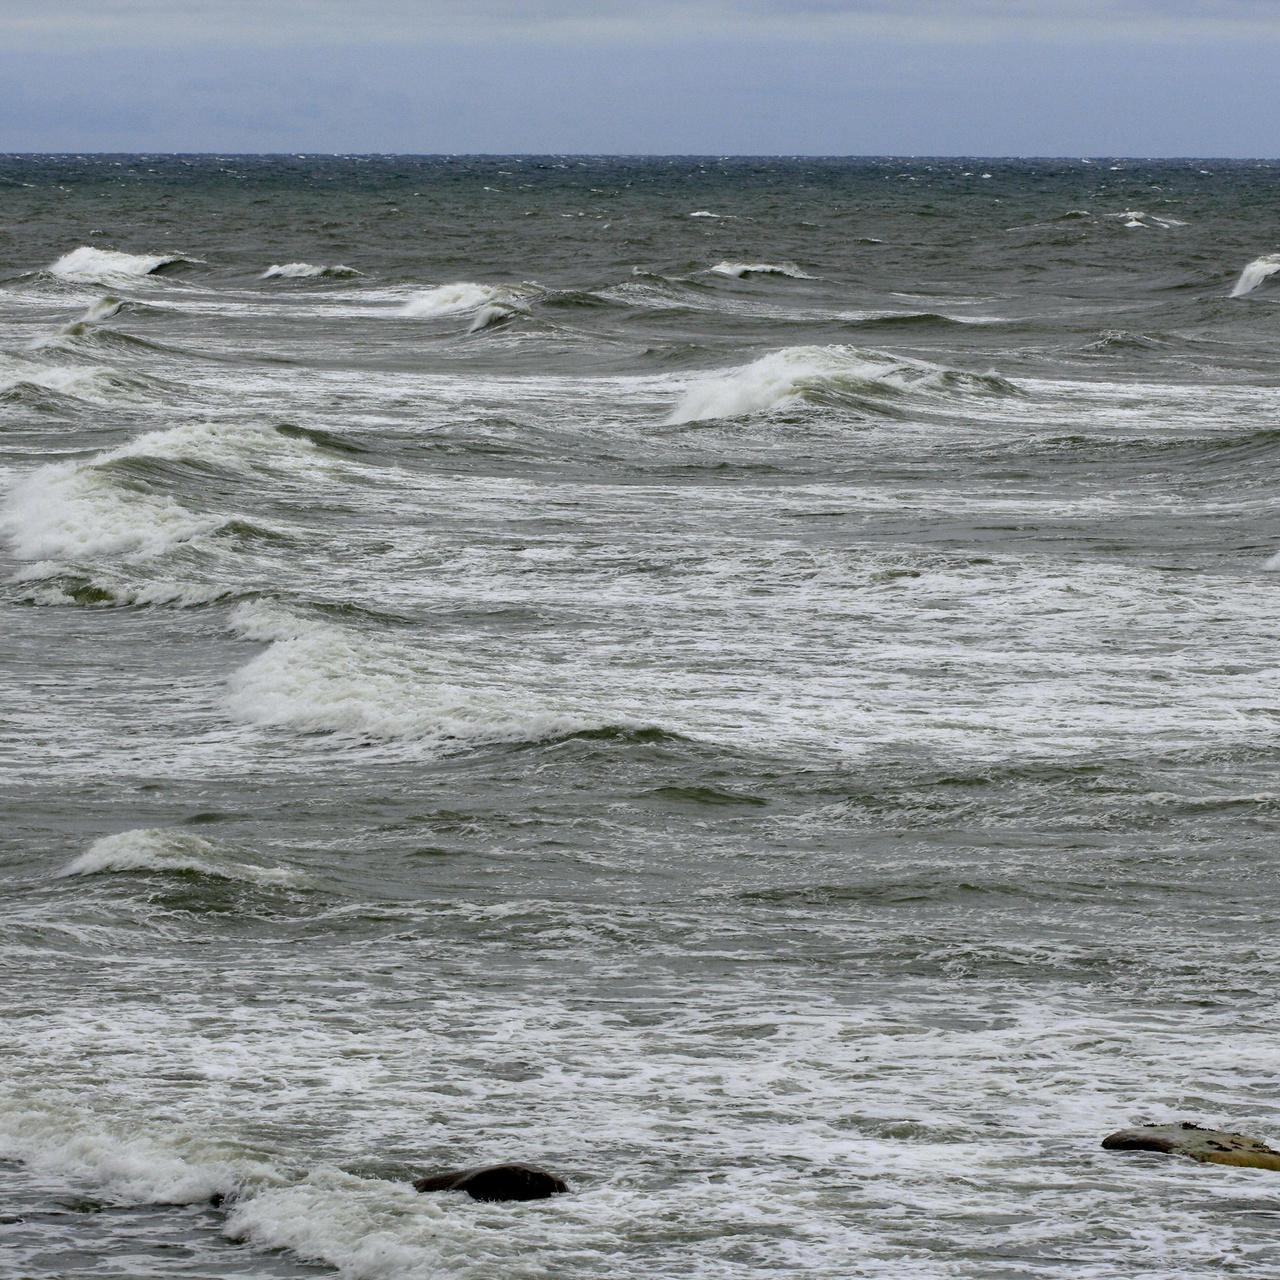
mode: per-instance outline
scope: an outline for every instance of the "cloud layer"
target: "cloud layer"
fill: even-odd
[[[848,37],[969,43],[1014,39],[1090,42],[1121,39],[1155,41],[1212,38],[1280,38],[1280,7],[1272,0],[358,0],[204,0],[198,5],[170,0],[6,0],[0,12],[0,37],[8,47],[64,48],[139,41],[290,45],[456,40],[499,40],[513,36],[548,41],[641,41],[652,44],[675,38],[706,38],[815,40]]]
[[[0,0],[0,151],[308,151],[1260,156],[1276,154],[1274,83],[1280,43],[1280,0],[202,0]]]

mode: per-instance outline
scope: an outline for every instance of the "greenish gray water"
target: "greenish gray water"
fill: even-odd
[[[1277,660],[1276,506],[1279,168],[1275,163],[344,157],[4,157],[0,159],[0,645],[5,1035],[0,1040],[0,1236],[20,1276],[703,1277],[1179,1277],[1271,1274],[1277,1198],[1265,1174],[1100,1152],[1101,1135],[1130,1121],[1190,1118],[1276,1137]],[[414,1170],[493,1159],[543,1161],[568,1177],[575,1195],[536,1205],[490,1206],[408,1190]]]

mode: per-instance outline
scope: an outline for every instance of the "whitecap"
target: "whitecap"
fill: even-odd
[[[724,260],[708,269],[713,273],[736,278],[757,274],[781,276],[797,279],[814,279],[793,263],[747,263]]]
[[[132,829],[99,839],[62,869],[59,875],[66,877],[128,872],[190,872],[222,879],[237,880],[266,884],[291,884],[300,881],[299,874],[286,868],[258,866],[234,860],[218,845],[193,833],[171,828]]]
[[[318,265],[300,262],[270,265],[261,275],[260,279],[272,279],[276,278],[293,279],[318,278],[351,278],[363,274],[357,270],[343,264]]]
[[[731,219],[735,218],[735,215],[727,215],[706,210],[698,210],[690,213],[688,216],[692,218],[708,218]]]
[[[197,262],[202,261],[179,254],[142,255],[82,246],[58,258],[49,268],[51,273],[65,279],[109,284],[139,279],[153,274],[167,266],[182,262]]]
[[[420,317],[436,317],[476,311],[487,305],[498,303],[511,298],[511,291],[500,287],[468,282],[458,282],[439,286],[417,293],[404,304],[399,313],[407,316]]]
[[[1262,256],[1248,263],[1243,269],[1239,278],[1230,293],[1230,297],[1241,297],[1250,293],[1266,280],[1280,271],[1280,253]]]
[[[721,372],[699,382],[687,390],[666,422],[673,425],[703,420],[734,417],[800,404],[810,399],[829,400],[916,390],[935,390],[951,385],[981,391],[1013,392],[1017,389],[994,374],[969,374],[921,361],[899,359],[883,353],[846,346],[782,348],[747,365]]]

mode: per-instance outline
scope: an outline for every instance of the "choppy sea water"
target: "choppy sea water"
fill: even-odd
[[[0,1243],[15,1277],[667,1277],[1272,1277],[1280,1193],[1267,1174],[1100,1151],[1100,1137],[1128,1122],[1187,1118],[1280,1138],[1277,677],[1280,421],[1280,165],[1264,163],[367,158],[0,157],[0,725],[4,1031],[0,1039]],[[566,1176],[575,1194],[534,1205],[413,1194],[415,1171],[502,1159],[538,1160]]]

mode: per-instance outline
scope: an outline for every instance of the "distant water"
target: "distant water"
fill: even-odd
[[[1187,1118],[1280,1138],[1276,997],[1280,984],[1280,578],[1266,569],[1280,546],[1280,166],[1262,162],[116,157],[0,158],[0,762],[3,772],[0,1238],[6,1274],[27,1277],[687,1278],[1274,1277],[1277,1185],[1264,1174],[1101,1152],[1102,1135],[1131,1121]],[[504,1158],[544,1162],[572,1182],[574,1195],[521,1207],[412,1193],[414,1171]]]

